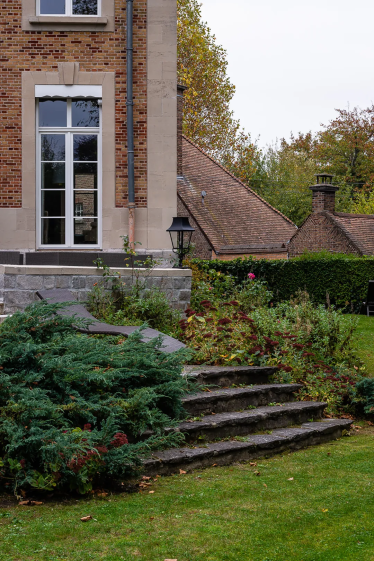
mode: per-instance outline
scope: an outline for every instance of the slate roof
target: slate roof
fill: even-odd
[[[205,234],[216,253],[224,248],[226,252],[230,247],[246,246],[249,252],[252,247],[258,251],[260,245],[264,251],[269,248],[280,247],[288,242],[295,232],[296,226],[287,218],[239,180],[187,138],[183,136],[183,177],[178,177],[178,195],[193,217]],[[206,191],[206,196],[202,202],[202,191]]]
[[[374,255],[374,215],[351,214],[336,212],[334,213],[328,213],[339,227],[343,230],[345,234],[356,246],[362,253],[364,255]]]

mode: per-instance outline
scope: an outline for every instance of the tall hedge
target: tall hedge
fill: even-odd
[[[254,273],[258,279],[265,280],[273,293],[275,301],[288,300],[300,290],[306,290],[315,302],[321,304],[328,302],[348,311],[360,312],[362,302],[366,300],[369,279],[374,281],[374,258],[363,258],[343,256],[336,256],[317,258],[311,256],[307,258],[284,260],[255,260],[251,258],[241,258],[230,261],[222,261],[218,260],[206,261],[195,259],[191,263],[200,270],[208,271],[211,269],[232,275],[236,280],[238,284],[247,279],[250,272]]]

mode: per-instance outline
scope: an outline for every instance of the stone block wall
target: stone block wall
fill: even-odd
[[[89,292],[96,283],[103,282],[102,273],[95,268],[85,267],[76,267],[24,266],[2,265],[0,269],[0,298],[4,303],[4,314],[10,314],[24,309],[27,305],[40,300],[36,294],[37,290],[60,289],[69,289],[77,300],[81,302],[85,301]],[[174,269],[154,269],[148,277],[139,277],[145,281],[145,290],[155,286],[161,289],[168,297],[171,305],[174,309],[185,310],[190,301],[191,293],[192,272],[188,270]],[[135,280],[130,269],[119,269],[123,280],[129,288]],[[143,269],[140,275],[144,275]]]

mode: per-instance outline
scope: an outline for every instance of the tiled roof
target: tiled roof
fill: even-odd
[[[352,214],[335,212],[332,216],[334,220],[341,228],[348,237],[364,255],[374,255],[374,215],[370,215]]]
[[[295,232],[296,226],[286,217],[274,208],[189,140],[183,136],[183,178],[178,178],[178,195],[205,234],[216,252],[225,246],[253,246],[257,245],[269,246],[287,243]],[[202,196],[202,191],[206,192],[203,203]]]

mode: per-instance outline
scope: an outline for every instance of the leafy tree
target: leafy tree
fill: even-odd
[[[226,154],[232,152],[233,148],[232,141],[236,142],[240,127],[239,121],[234,119],[233,113],[230,109],[230,104],[236,89],[227,75],[227,65],[226,52],[217,42],[208,25],[201,20],[201,6],[197,0],[178,0],[178,80],[188,88],[185,93],[184,120],[184,133],[200,147],[211,155],[220,159]]]

